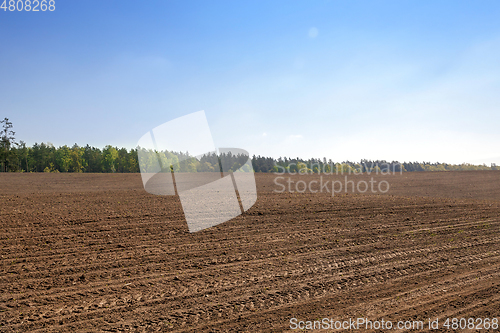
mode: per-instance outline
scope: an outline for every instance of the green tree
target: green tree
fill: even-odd
[[[86,165],[86,162],[83,157],[84,151],[84,149],[79,147],[76,143],[71,149],[69,153],[69,171],[74,172],[78,172],[78,173],[83,171]]]
[[[0,132],[0,150],[2,166],[1,171],[6,172],[8,171],[10,162],[11,162],[12,152],[11,150],[12,146],[17,145],[15,141],[15,136],[14,138],[15,133],[12,129],[13,127],[12,122],[10,122],[8,118],[4,118],[4,120],[0,121],[2,128]]]
[[[128,172],[133,173],[140,172],[139,167],[138,160],[138,156],[137,149],[131,149],[131,150],[128,155],[128,161],[127,165],[128,169]]]
[[[20,168],[23,171],[29,172],[29,167],[28,156],[29,158],[31,148],[26,146],[25,142],[21,140],[18,148],[19,152]]]
[[[116,168],[115,163],[119,155],[117,149],[116,149],[108,144],[103,151],[103,156],[104,168],[105,172],[116,172]]]
[[[86,162],[86,167],[85,171],[88,172],[96,173],[101,172],[103,171],[102,158],[102,153],[100,149],[99,148],[91,147],[87,144],[83,149],[84,153],[83,154],[83,158]]]
[[[55,154],[56,160],[56,169],[57,169],[61,172],[66,172],[70,171],[71,157],[71,152],[70,148],[66,145],[63,146],[56,150]]]
[[[127,171],[128,169],[128,153],[126,148],[122,148],[118,150],[117,149],[118,155],[118,157],[116,161],[116,171],[122,173]]]

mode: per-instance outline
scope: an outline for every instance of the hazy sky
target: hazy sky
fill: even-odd
[[[58,1],[54,12],[0,12],[0,118],[7,117],[14,123],[17,139],[28,143],[49,142],[54,144],[133,147],[145,132],[165,122],[196,111],[205,110],[216,146],[244,148],[253,154],[277,157],[326,157],[338,161],[364,158],[409,161],[500,163],[500,1],[271,1],[112,1]]]

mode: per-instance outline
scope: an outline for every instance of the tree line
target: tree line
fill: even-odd
[[[499,166],[492,164],[490,166],[484,165],[475,165],[467,163],[457,164],[422,162],[404,162],[380,160],[371,160],[363,159],[358,162],[347,161],[339,162],[335,162],[330,159],[322,158],[313,158],[306,160],[299,158],[281,158],[275,159],[267,157],[253,156],[252,163],[255,171],[262,172],[311,173],[370,173],[374,172],[391,173],[409,172],[430,171],[463,171],[486,170],[500,170]]]
[[[102,149],[87,145],[82,147],[75,144],[70,147],[66,145],[57,147],[49,143],[36,143],[30,147],[24,141],[16,142],[12,123],[6,118],[1,121],[0,138],[0,172],[76,172],[99,173],[134,173],[141,172],[140,163],[143,167],[143,171],[154,172],[153,167],[157,161],[164,165],[172,165],[171,169],[175,171],[204,172],[216,172],[230,170],[235,171],[246,164],[248,157],[240,154],[233,155],[230,153],[218,155],[214,153],[205,155],[198,159],[194,158],[187,152],[155,152],[139,147],[132,149],[120,148],[107,145]],[[254,155],[251,160],[254,172],[319,173],[382,172],[446,171],[483,170],[500,170],[500,167],[493,164],[489,166],[484,165],[435,163],[425,162],[403,162],[379,160],[370,160],[334,162],[325,158],[312,158],[307,160],[299,158],[273,158]]]

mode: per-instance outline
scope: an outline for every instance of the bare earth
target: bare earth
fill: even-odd
[[[421,320],[426,322],[440,318],[440,325],[447,318],[500,318],[500,171],[479,172],[407,173],[373,178],[390,182],[390,190],[385,194],[366,195],[357,193],[275,193],[282,188],[274,183],[276,174],[257,174],[258,201],[250,210],[233,220],[197,233],[189,234],[178,196],[151,196],[143,190],[139,174],[0,174],[0,332],[231,332],[290,331],[290,319],[313,320],[328,318],[339,320],[362,317],[372,320]],[[320,180],[318,175],[292,177],[296,181]],[[324,180],[344,180],[343,176],[323,176]],[[348,177],[356,181],[373,177],[364,175]]]

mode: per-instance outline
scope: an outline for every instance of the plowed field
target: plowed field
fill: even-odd
[[[419,320],[426,322],[439,318],[441,326],[446,318],[500,318],[500,171],[479,172],[407,173],[375,178],[388,180],[391,187],[386,194],[332,193],[278,193],[274,174],[256,174],[258,199],[251,209],[233,220],[197,233],[189,233],[178,196],[153,196],[144,192],[139,174],[0,174],[0,332],[250,332],[291,331],[291,317],[303,322],[329,318],[344,320],[359,318],[396,321]],[[291,177],[306,182],[320,179],[315,175]],[[370,179],[365,175],[353,179]]]

